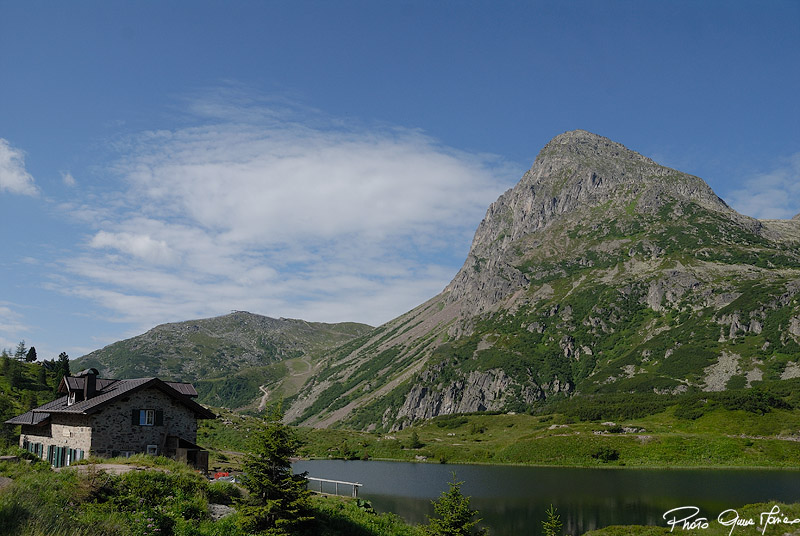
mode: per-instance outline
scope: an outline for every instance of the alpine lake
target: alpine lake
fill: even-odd
[[[359,483],[358,497],[369,500],[378,512],[394,512],[411,524],[425,523],[428,515],[434,515],[432,504],[454,479],[462,483],[461,492],[471,498],[470,503],[494,536],[509,535],[539,534],[548,508],[553,504],[561,518],[565,534],[579,535],[591,530],[613,525],[652,525],[668,527],[665,513],[676,508],[693,506],[700,510],[699,515],[714,521],[724,511],[752,503],[767,502],[800,502],[800,471],[729,469],[599,469],[485,465],[469,465],[374,461],[308,460],[293,463],[294,472],[308,472],[309,477]],[[339,484],[339,494],[350,495],[353,486]],[[335,484],[323,483],[323,492],[333,493]],[[313,482],[310,486],[317,491],[321,483]]]

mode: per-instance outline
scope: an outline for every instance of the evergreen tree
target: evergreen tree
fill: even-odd
[[[9,362],[8,375],[10,387],[13,389],[18,389],[21,387],[23,380],[22,365],[15,360]]]
[[[26,390],[23,394],[22,401],[22,405],[24,410],[30,410],[35,408],[39,405],[36,393],[30,390]]]
[[[43,386],[47,386],[47,368],[43,365],[45,364],[41,364],[39,367],[38,374],[38,380],[39,384]]]
[[[424,445],[420,440],[418,434],[416,430],[413,430],[410,437],[409,446],[410,449],[418,449],[424,446]]]
[[[30,363],[36,361],[37,357],[36,349],[32,346],[28,351],[25,358],[25,361]]]
[[[453,473],[453,481],[449,483],[449,491],[443,492],[438,500],[433,502],[434,511],[438,517],[434,518],[429,517],[429,524],[422,527],[423,533],[429,536],[483,536],[489,533],[484,529],[472,531],[481,520],[473,518],[478,514],[478,510],[472,510],[469,503],[469,497],[465,497],[461,492],[460,487],[463,482],[457,482]]]
[[[58,361],[57,363],[60,370],[63,376],[68,376],[71,374],[69,362],[69,355],[65,352],[61,352],[58,357]]]
[[[24,339],[19,342],[16,350],[14,356],[16,360],[20,361],[24,360],[27,354],[27,350]]]
[[[7,352],[6,353],[5,349],[0,357],[0,374],[5,375],[9,374],[10,363],[11,359]]]
[[[546,520],[542,521],[543,535],[546,536],[561,536],[562,524],[560,518],[552,504],[546,512]]]
[[[18,413],[16,410],[16,405],[12,399],[4,394],[0,394],[0,422],[2,422],[13,417]],[[0,447],[4,448],[15,444],[18,439],[18,435],[15,432],[15,427],[6,425],[0,425]],[[5,357],[10,357],[6,355]]]
[[[311,519],[309,499],[310,493],[307,489],[306,473],[296,475],[292,473],[290,457],[295,456],[300,443],[294,430],[282,422],[283,414],[279,403],[269,409],[265,424],[256,433],[254,443],[244,462],[244,470],[243,483],[250,493],[240,506],[239,510],[242,527],[246,530],[274,535],[289,534],[299,524]]]
[[[55,384],[54,388],[57,390],[62,378],[71,374],[69,362],[69,356],[65,352],[61,352],[58,357],[56,364],[55,373]]]

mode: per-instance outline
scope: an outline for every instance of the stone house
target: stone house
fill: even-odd
[[[196,445],[197,419],[215,419],[214,414],[193,400],[198,395],[192,384],[163,381],[157,378],[145,378],[121,380],[99,378],[97,369],[89,369],[72,376],[64,377],[57,391],[65,396],[6,421],[6,424],[21,425],[20,446],[46,460],[56,467],[65,466],[90,455],[105,457],[128,456],[137,453],[163,455],[185,461],[199,469],[207,470],[208,453]]]

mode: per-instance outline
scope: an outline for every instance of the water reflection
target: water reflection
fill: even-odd
[[[423,523],[433,512],[431,501],[447,490],[454,471],[458,480],[463,482],[462,491],[471,498],[472,507],[479,509],[486,525],[494,536],[539,533],[545,510],[552,504],[559,510],[566,534],[579,534],[592,529],[621,524],[665,525],[662,513],[679,506],[692,505],[700,508],[705,515],[715,517],[724,510],[755,502],[800,502],[800,473],[792,471],[700,470],[624,470],[421,464],[397,462],[319,460],[300,462],[295,465],[296,471],[309,471],[310,476],[363,483],[359,495],[370,499],[377,510],[396,513],[411,523]]]

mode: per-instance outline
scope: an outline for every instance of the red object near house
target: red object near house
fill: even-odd
[[[230,476],[229,473],[230,472],[216,472],[214,476],[215,479],[219,479],[221,477],[225,477]]]

